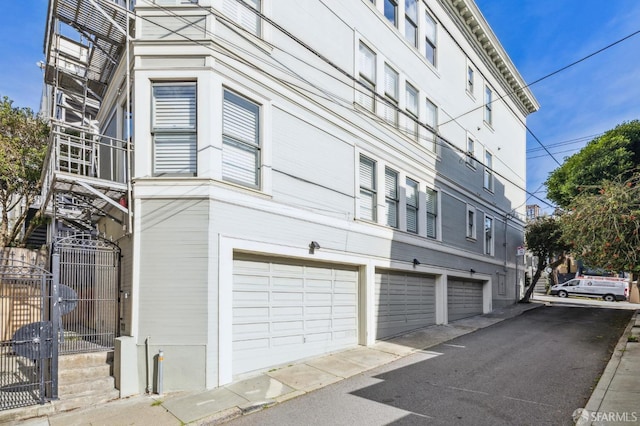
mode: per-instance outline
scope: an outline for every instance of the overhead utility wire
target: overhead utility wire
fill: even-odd
[[[588,59],[624,41],[640,33],[640,29],[624,37],[613,42],[608,45],[581,58],[565,66],[531,82],[516,90],[511,92],[508,92],[494,100],[493,99],[490,103],[496,102],[503,99],[508,96],[516,94],[531,86],[551,77]],[[555,162],[559,165],[561,165],[558,161],[549,151],[536,135],[531,130],[525,123],[523,123],[530,134]],[[464,113],[446,122],[442,123],[442,126],[461,117],[484,107],[487,104],[483,104]]]
[[[551,144],[547,144],[547,147],[550,148],[568,145],[579,143],[582,143],[586,141],[590,141],[603,135],[603,133],[597,133],[599,134],[590,135],[563,141],[557,142]],[[531,153],[542,150],[542,148],[539,147],[526,150],[527,153]]]
[[[344,70],[307,44],[262,13],[254,8],[243,0],[236,0],[236,2],[276,28],[288,37],[303,47],[353,81],[364,88],[367,93],[370,89],[348,72]],[[395,108],[398,112],[410,118],[406,111],[402,110],[382,97],[379,99],[387,104],[387,107]],[[438,137],[456,151],[466,155],[466,151],[459,148],[444,138]],[[522,189],[521,187],[504,176],[491,169],[495,173],[518,188]],[[433,129],[418,121],[415,121],[422,127],[432,132],[436,133]],[[505,166],[515,174],[518,175],[510,166],[498,158]],[[456,117],[449,121],[455,121],[464,131],[466,128],[456,121]],[[321,1],[322,5],[337,16],[325,3]],[[290,54],[283,49],[279,49],[284,53],[290,55],[303,62],[305,62]],[[349,26],[342,18],[338,18],[346,25]],[[374,98],[378,98],[377,93],[374,93]],[[331,74],[324,73],[332,78]],[[526,123],[521,123],[526,126]],[[341,83],[345,83],[338,80]],[[199,7],[204,10],[201,6]]]
[[[245,5],[243,1],[238,1],[248,8],[292,39],[321,59],[324,62],[330,65],[337,70],[350,79],[360,84],[360,82],[348,73],[322,55],[290,33],[279,25],[249,6]],[[182,34],[179,34],[177,30],[171,29],[154,22],[154,24],[159,26],[170,32],[180,36],[187,40],[227,56],[231,54],[214,49],[209,45],[207,45]],[[476,159],[473,159],[477,162],[488,168],[496,175],[535,198],[551,207],[552,205],[536,196],[498,172],[488,167]],[[460,153],[465,154],[467,153],[439,135],[437,138],[446,144],[439,144]],[[176,18],[184,20],[185,23],[193,24],[193,22],[187,21],[183,17],[168,9],[159,5],[155,5]],[[235,58],[246,65],[258,70],[260,70],[257,66],[236,55]],[[213,13],[212,11],[200,6],[199,7],[208,13],[213,14],[218,18],[222,18],[235,26],[234,22],[229,20],[225,17]],[[425,124],[418,121],[416,123],[429,131],[434,132],[431,128]],[[289,82],[285,82],[278,78],[273,77],[285,84],[294,86],[303,90],[306,90]],[[308,81],[300,76],[294,75],[296,77],[315,87]],[[386,121],[377,117],[379,122],[390,124]],[[294,56],[283,50],[279,48],[281,52]],[[324,98],[324,99],[335,102],[335,99]],[[405,111],[398,109],[398,112],[406,114]],[[142,17],[142,19],[152,22],[150,19]],[[205,32],[211,34],[208,30],[204,29]],[[316,87],[317,90],[325,91]],[[374,96],[378,97],[378,95],[374,93]],[[381,100],[386,101],[382,97]]]
[[[598,54],[603,52],[616,45],[621,43],[634,36],[640,33],[640,29],[630,34],[609,44],[604,47],[585,56],[567,65],[545,75],[531,82],[512,92],[508,92],[492,101],[489,103],[493,103],[503,99],[511,95],[517,94],[525,89],[551,77],[576,65]],[[487,103],[472,109],[456,117],[459,118],[484,107]],[[442,124],[447,124],[448,122],[446,122]],[[448,121],[453,121],[454,119]]]

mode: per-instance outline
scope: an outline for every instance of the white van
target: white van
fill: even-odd
[[[565,298],[569,296],[600,297],[606,301],[620,301],[627,300],[629,292],[627,279],[623,278],[592,276],[577,276],[577,277],[564,283],[555,285],[551,287],[550,294]]]

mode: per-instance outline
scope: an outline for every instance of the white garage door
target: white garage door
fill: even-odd
[[[376,338],[380,339],[418,328],[435,324],[435,279],[431,276],[397,273],[385,271],[376,272],[375,299],[376,297],[375,310],[377,317],[377,327]]]
[[[358,273],[356,269],[349,269],[334,265],[320,264],[286,263],[280,259],[235,258],[234,263],[233,304],[233,374],[235,375],[272,366],[349,347],[357,344],[358,312]]]
[[[451,321],[481,314],[483,313],[483,284],[479,282],[456,280],[449,279],[447,286],[447,292],[448,320]]]

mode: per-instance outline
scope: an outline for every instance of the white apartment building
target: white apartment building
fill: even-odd
[[[132,379],[117,378],[123,395],[142,392],[148,387],[149,354],[164,351],[164,391],[215,388],[241,377],[302,359],[374,342],[407,331],[483,313],[514,303],[524,274],[517,271],[516,248],[522,245],[526,202],[525,183],[526,117],[540,107],[473,0],[143,0],[131,1],[51,0],[47,38],[49,105],[59,157],[51,156],[48,199],[58,220],[51,232],[80,225],[116,241],[123,254],[117,324],[116,365]],[[96,164],[86,169],[63,157],[76,149],[60,141],[71,134],[83,140]],[[59,28],[82,29],[82,40]],[[76,209],[76,198],[87,202]]]

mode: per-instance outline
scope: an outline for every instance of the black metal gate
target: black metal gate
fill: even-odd
[[[113,350],[118,333],[119,315],[119,306],[118,302],[120,281],[120,248],[114,243],[105,239],[87,234],[76,234],[57,239],[53,245],[53,253],[59,255],[60,263],[59,275],[61,299],[65,302],[62,308],[68,312],[61,317],[60,332],[60,354],[64,354]]]
[[[57,364],[57,338],[57,321],[53,321],[57,288],[56,281],[51,273],[36,266],[12,259],[0,259],[0,410],[44,403],[48,399],[57,397],[57,379],[55,371]]]
[[[87,234],[77,234],[59,238],[54,242],[51,260],[51,272],[37,266],[13,259],[0,258],[0,410],[44,403],[58,398],[58,354],[65,354],[113,350],[118,331],[119,318],[120,250],[116,244],[107,240]]]

